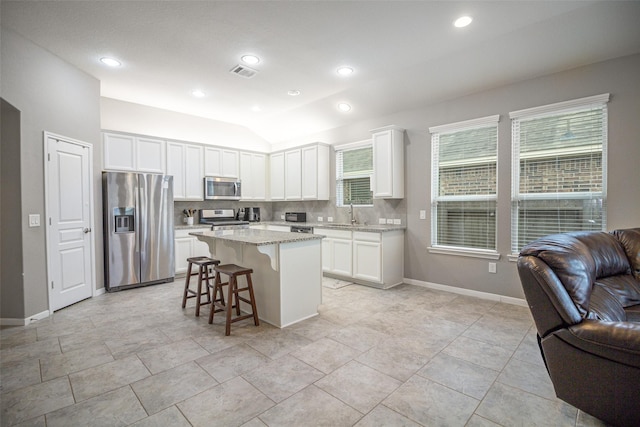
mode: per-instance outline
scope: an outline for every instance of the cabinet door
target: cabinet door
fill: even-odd
[[[187,272],[188,263],[186,259],[192,256],[193,240],[195,239],[191,236],[186,237],[175,237],[175,274],[183,274]]]
[[[251,160],[252,178],[252,183],[254,200],[266,200],[266,156],[262,154],[253,154]]]
[[[242,191],[241,196],[242,200],[254,200],[254,184],[252,176],[253,175],[252,166],[252,153],[240,153],[240,169],[241,191]]]
[[[284,200],[285,196],[285,170],[284,153],[270,154],[270,200]]]
[[[222,172],[222,176],[224,177],[239,178],[239,152],[232,150],[222,150],[222,166],[221,164]]]
[[[381,252],[381,243],[360,241],[355,240],[353,243],[353,277],[376,282],[381,282],[382,273]]]
[[[164,173],[165,169],[165,142],[161,140],[146,138],[136,138],[136,156],[137,170],[143,172],[160,173]]]
[[[167,142],[167,162],[166,173],[173,176],[174,188],[174,200],[182,200],[186,198],[185,183],[185,152],[183,144]]]
[[[212,147],[205,147],[204,152],[204,176],[222,176],[222,150],[218,148]]]
[[[135,155],[136,153],[135,143],[136,138],[128,135],[112,134],[104,133],[103,138],[104,154],[103,163],[104,169],[108,170],[131,171],[136,171]]]
[[[335,239],[333,242],[333,273],[352,277],[352,240]]]
[[[373,166],[374,170],[373,191],[373,196],[379,198],[392,197],[393,184],[392,181],[392,131],[385,131],[373,135]]]
[[[318,200],[318,147],[306,147],[301,150],[301,162],[302,168],[301,195],[304,200]]]
[[[301,183],[302,179],[301,174],[301,149],[285,152],[285,200],[301,200]]]
[[[322,270],[326,272],[332,272],[333,248],[333,240],[329,238],[325,237],[322,241]]]
[[[204,200],[203,187],[203,150],[201,146],[185,145],[185,197],[190,200]]]

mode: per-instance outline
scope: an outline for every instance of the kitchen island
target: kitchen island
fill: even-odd
[[[253,269],[253,284],[258,314],[260,319],[275,326],[282,328],[319,314],[317,310],[322,300],[322,236],[317,235],[249,229],[234,229],[236,230],[198,231],[189,234],[208,244],[212,257],[220,260],[222,264],[234,264]]]

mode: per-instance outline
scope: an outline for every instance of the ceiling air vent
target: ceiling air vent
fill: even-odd
[[[230,72],[245,78],[251,78],[255,76],[258,72],[257,70],[241,65],[237,65],[231,69]]]

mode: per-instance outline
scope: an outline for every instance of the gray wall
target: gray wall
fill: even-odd
[[[100,218],[100,174],[101,167],[100,128],[100,82],[13,32],[3,27],[1,31],[2,80],[1,85],[2,97],[21,112],[20,149],[21,183],[19,208],[21,212],[20,222],[14,225],[21,229],[22,239],[23,265],[10,266],[12,275],[24,273],[24,318],[46,311],[48,306],[46,263],[44,169],[43,131],[48,131],[94,145],[94,193],[96,200],[96,220],[93,228],[96,232],[96,260],[102,260],[102,228]],[[28,228],[28,214],[41,214],[43,226],[35,228]],[[102,262],[97,262],[96,287],[102,287]],[[3,311],[0,318],[12,318]]]
[[[607,229],[640,226],[640,88],[638,81],[640,74],[640,55],[633,55],[485,91],[461,98],[387,116],[374,118],[348,126],[323,133],[311,135],[303,142],[318,141],[333,144],[368,139],[370,129],[393,124],[405,128],[406,164],[406,209],[408,226],[405,242],[405,278],[520,298],[523,296],[514,262],[507,260],[510,250],[510,170],[511,142],[509,112],[604,93],[611,93],[609,105],[608,196]],[[488,273],[488,260],[428,253],[427,248],[430,244],[430,140],[429,127],[487,116],[500,113],[498,168],[498,250],[502,255],[497,266],[497,274]],[[419,220],[419,210],[427,210],[427,220]]]
[[[22,265],[22,231],[20,225],[21,218],[20,203],[20,187],[21,183],[20,174],[20,112],[2,98],[1,102],[0,171],[0,223],[2,227],[0,234],[0,312],[4,318],[24,319],[24,296],[22,270],[13,266]]]

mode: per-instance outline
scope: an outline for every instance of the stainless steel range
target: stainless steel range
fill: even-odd
[[[249,228],[249,221],[241,220],[236,220],[234,209],[201,209],[199,212],[200,224],[204,224],[211,225],[212,230],[230,229],[239,228]]]

